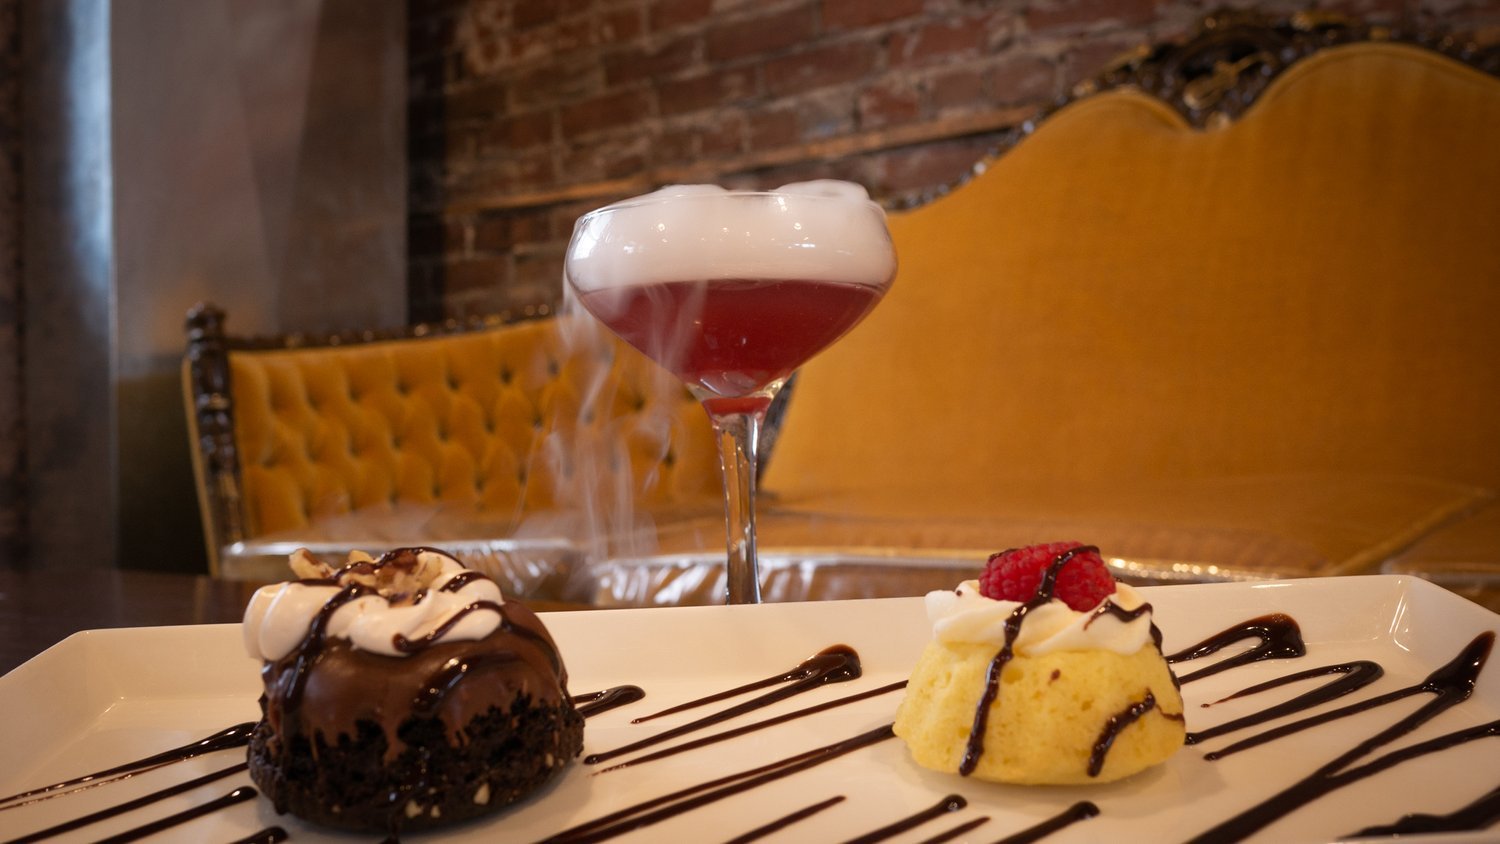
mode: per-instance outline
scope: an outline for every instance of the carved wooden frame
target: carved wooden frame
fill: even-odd
[[[1157,45],[1143,45],[1116,58],[1100,73],[1075,85],[1068,94],[1025,121],[1002,132],[990,154],[963,177],[903,203],[904,208],[917,207],[945,195],[983,171],[990,160],[1000,156],[1036,130],[1052,114],[1071,103],[1110,90],[1132,88],[1154,96],[1180,113],[1190,126],[1199,129],[1221,128],[1241,116],[1278,75],[1298,62],[1326,48],[1366,42],[1402,43],[1430,50],[1500,78],[1500,43],[1485,46],[1434,30],[1370,24],[1333,12],[1305,11],[1284,19],[1251,10],[1223,10],[1204,16],[1186,38]]]

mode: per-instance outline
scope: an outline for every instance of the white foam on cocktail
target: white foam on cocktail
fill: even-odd
[[[871,202],[863,186],[847,182],[821,180],[787,185],[749,198],[713,185],[675,185],[606,207],[579,220],[568,260],[569,277],[580,291],[675,281],[702,281],[716,279],[783,279],[885,285],[895,272],[894,260],[880,207]],[[879,217],[881,225],[869,225],[871,215]]]

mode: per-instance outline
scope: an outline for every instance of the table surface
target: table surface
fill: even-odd
[[[250,597],[259,583],[220,580],[198,575],[115,569],[83,569],[56,571],[11,570],[0,568],[0,675],[7,672],[77,631],[106,628],[239,622]],[[584,608],[580,606],[543,601],[525,601],[530,607],[541,612]]]

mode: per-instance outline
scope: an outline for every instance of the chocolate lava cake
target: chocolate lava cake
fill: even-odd
[[[249,652],[263,661],[262,720],[254,730],[249,750],[250,776],[277,809],[329,827],[388,833],[430,829],[497,811],[544,786],[581,752],[583,724],[566,691],[566,672],[552,639],[537,616],[516,601],[502,599],[497,584],[438,550],[396,549],[375,560],[357,553],[346,566],[333,570],[299,551],[292,564],[301,579],[260,589],[247,608],[243,632]]]

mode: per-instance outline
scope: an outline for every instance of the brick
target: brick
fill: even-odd
[[[645,27],[643,10],[637,8],[626,8],[602,13],[595,35],[595,43],[602,46],[617,45],[636,40],[643,35]]]
[[[958,57],[970,57],[978,55],[985,44],[990,40],[991,34],[978,20],[959,20],[928,24],[907,32],[899,33],[890,40],[889,59],[891,66],[916,65],[948,60]]]
[[[534,251],[518,252],[514,257],[512,284],[518,289],[529,288],[534,291],[560,291],[562,283],[564,259],[566,244],[548,244]]]
[[[701,110],[748,99],[760,93],[755,69],[743,68],[712,72],[687,78],[661,81],[657,89],[659,106],[663,116],[672,116]]]
[[[511,9],[511,26],[515,29],[520,30],[538,27],[556,21],[560,12],[559,4],[553,0],[514,0]]]
[[[561,102],[585,98],[600,93],[604,88],[603,68],[585,57],[573,57],[547,63],[516,75],[510,84],[512,107],[517,109],[553,107]]]
[[[892,151],[883,156],[883,179],[871,188],[882,195],[893,195],[914,191],[926,191],[954,184],[966,178],[976,163],[984,158],[994,140],[986,136],[945,141]]]
[[[979,68],[960,68],[933,74],[926,81],[924,86],[930,107],[937,112],[965,107],[977,109],[987,106],[984,75]]]
[[[893,80],[874,85],[861,92],[858,97],[857,108],[859,125],[865,129],[914,122],[921,114],[921,99],[917,90],[905,80]]]
[[[854,103],[843,90],[831,89],[820,94],[806,95],[798,99],[796,108],[802,139],[807,140],[822,139],[850,133],[855,127]]]
[[[482,216],[473,223],[473,251],[480,254],[508,252],[516,243],[509,217],[503,214]]]
[[[563,157],[561,168],[568,182],[577,182],[618,178],[642,172],[645,168],[652,136],[643,133],[629,137],[613,135],[588,142],[572,144]]]
[[[651,111],[651,96],[642,90],[609,93],[596,96],[563,108],[560,112],[560,124],[565,140],[573,136],[620,127],[633,123],[649,115]]]
[[[500,287],[509,283],[512,276],[510,259],[506,257],[483,257],[462,259],[450,262],[443,268],[443,288],[445,297],[458,292]]]
[[[545,208],[516,209],[508,214],[512,237],[518,244],[553,239],[555,235],[552,216]]]
[[[987,72],[987,87],[994,102],[999,104],[1044,103],[1057,95],[1057,67],[1050,61],[1041,57],[1024,55],[1006,59],[992,66]]]
[[[485,127],[480,140],[480,149],[485,150],[500,148],[514,150],[552,143],[554,136],[554,116],[552,111],[534,111],[504,117]]]
[[[737,155],[744,151],[747,123],[744,113],[726,112],[722,109],[714,112],[714,119],[701,132],[699,140],[699,154],[707,158],[719,158]]]
[[[477,86],[450,92],[445,100],[445,119],[450,122],[465,122],[503,114],[508,107],[509,89],[503,82],[485,82]]]
[[[802,3],[783,9],[712,26],[708,31],[705,43],[706,56],[712,62],[722,62],[770,53],[789,48],[812,38],[815,32],[815,12],[812,3]]]
[[[702,41],[694,37],[686,37],[651,47],[633,46],[614,51],[604,56],[604,78],[606,86],[611,88],[622,87],[641,82],[674,76],[684,71],[697,62]]]
[[[764,66],[765,89],[771,96],[780,96],[852,81],[862,78],[876,67],[877,48],[873,43],[866,41],[850,41],[816,48],[779,58],[768,60]]]
[[[712,0],[659,0],[651,4],[647,12],[648,26],[651,32],[660,33],[667,32],[701,23],[708,19],[712,11]]]
[[[1104,24],[1115,24],[1129,26],[1138,26],[1150,23],[1157,14],[1157,0],[1049,0],[1029,6],[1025,13],[1026,27],[1033,32],[1046,32],[1051,30],[1092,28]]]
[[[654,161],[666,163],[677,163],[694,160],[699,155],[701,131],[697,127],[689,126],[677,126],[664,129],[653,144],[652,152]]]
[[[869,27],[918,16],[923,10],[925,0],[822,0],[822,22],[825,31],[846,31]]]
[[[776,110],[759,110],[752,112],[749,118],[748,137],[752,150],[762,150],[790,146],[801,140],[800,122],[795,111],[783,108]]]

